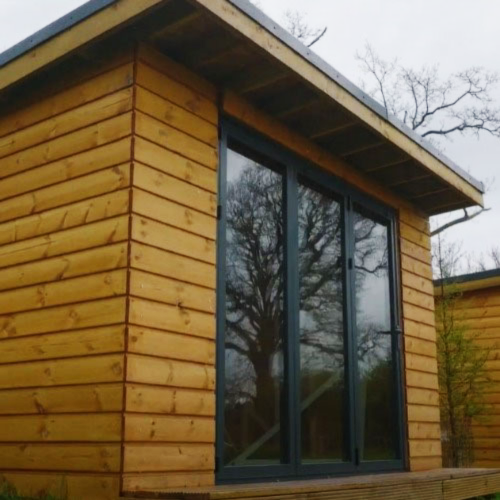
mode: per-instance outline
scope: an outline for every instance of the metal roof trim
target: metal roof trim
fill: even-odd
[[[109,6],[118,0],[89,0],[88,2],[75,9],[62,17],[9,48],[0,54],[0,68],[11,62],[30,50],[43,43],[91,16],[100,10]]]
[[[442,284],[447,285],[452,284],[456,284],[465,283],[473,281],[477,281],[485,279],[500,277],[500,269],[493,269],[491,270],[483,271],[472,273],[465,274],[447,278],[435,280],[433,282],[435,287],[439,286]]]

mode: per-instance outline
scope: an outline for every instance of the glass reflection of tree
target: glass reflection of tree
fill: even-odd
[[[394,450],[393,441],[394,428],[392,408],[393,400],[392,372],[391,329],[389,289],[388,246],[388,232],[387,227],[359,214],[355,214],[355,227],[356,311],[360,404],[360,417],[362,422],[360,439],[362,455],[365,460],[392,458]]]
[[[230,421],[226,418],[225,442],[228,461],[264,457],[279,459],[279,444],[271,442],[279,432],[280,395],[283,380],[282,351],[284,285],[284,244],[286,239],[283,212],[283,180],[281,175],[249,160],[232,180],[228,180],[226,208],[227,212],[226,281],[226,372],[230,374],[226,379],[225,397],[226,415],[231,415]],[[343,375],[344,360],[342,276],[343,272],[341,205],[304,186],[299,186],[299,262],[301,331],[300,340],[304,355],[301,366],[310,370],[310,377],[332,384],[332,372],[321,374],[321,367],[331,365],[331,357],[335,358],[337,382]],[[359,218],[355,225],[357,288],[362,288],[366,275],[387,272],[387,240],[383,241],[377,231],[378,225],[368,218]],[[359,355],[361,359],[374,357],[380,325],[370,324],[363,328],[358,338]],[[235,436],[241,433],[239,416],[244,412],[252,418],[252,426],[242,444]]]

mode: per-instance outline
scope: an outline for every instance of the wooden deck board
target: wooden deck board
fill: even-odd
[[[159,492],[142,492],[126,493],[121,500],[144,499],[223,500],[244,499],[249,500],[264,499],[283,500],[287,499],[356,500],[368,499],[373,500],[462,500],[500,491],[500,469],[440,469],[426,472],[407,472],[312,480],[291,481],[237,485],[226,485]]]

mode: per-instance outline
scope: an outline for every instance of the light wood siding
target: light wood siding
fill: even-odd
[[[116,499],[119,493],[122,447],[126,327],[128,242],[131,195],[131,162],[134,62],[130,51],[127,57],[112,58],[95,74],[81,73],[78,84],[69,85],[26,105],[20,105],[0,119],[0,474],[23,492],[34,495],[44,491],[72,499]]]
[[[215,90],[172,62],[143,47],[138,51],[135,110],[130,271],[129,325],[127,341],[126,409],[124,426],[124,491],[152,490],[212,485],[214,480],[215,406],[215,260],[218,121]]]
[[[116,498],[118,491],[156,490],[213,485],[215,463],[215,316],[218,111],[216,89],[200,78],[144,46],[135,53],[111,62],[67,88],[62,88],[0,118],[0,401],[0,473],[30,494],[47,489],[59,495],[63,483],[69,498]],[[225,112],[399,211],[402,312],[404,319],[404,351],[410,466],[414,470],[441,467],[432,281],[428,222],[418,210],[360,175],[355,170],[255,110],[235,96],[227,93],[221,103]]]
[[[488,280],[481,280],[470,284],[478,289],[464,291],[458,302],[456,317],[462,320],[480,348],[488,352],[486,364],[486,373],[490,381],[485,395],[486,415],[479,421],[473,424],[474,446],[474,466],[500,468],[500,314],[500,285],[492,286],[483,289],[479,288]],[[463,286],[467,290],[468,282]]]

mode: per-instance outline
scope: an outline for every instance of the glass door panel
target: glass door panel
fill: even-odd
[[[299,392],[300,396],[301,463],[314,463],[342,461],[346,455],[344,443],[346,439],[344,394],[345,390],[344,377],[345,363],[343,310],[344,306],[343,277],[343,220],[341,203],[309,187],[298,185],[298,216],[299,310],[300,370]]]
[[[225,304],[226,312],[225,343],[224,444],[224,466],[263,465],[280,463],[283,456],[281,422],[282,397],[284,380],[283,351],[284,257],[283,192],[283,175],[229,148],[227,156],[226,227],[226,275]]]
[[[357,441],[361,461],[370,461],[393,460],[397,458],[398,440],[398,423],[396,419],[397,392],[394,375],[393,340],[389,254],[389,228],[367,216],[354,212],[354,252],[355,284],[354,288],[356,319],[356,329],[357,385],[358,434]]]

